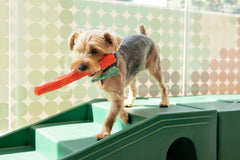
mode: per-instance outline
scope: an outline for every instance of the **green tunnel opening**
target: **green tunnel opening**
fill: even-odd
[[[190,139],[186,138],[180,138],[176,140],[171,144],[171,145],[168,150],[167,156],[167,160],[197,160],[196,151],[193,143]]]

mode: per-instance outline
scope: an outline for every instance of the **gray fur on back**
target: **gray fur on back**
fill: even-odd
[[[154,42],[148,37],[144,35],[136,34],[138,35],[131,35],[124,37],[122,42],[119,48],[118,53],[125,59],[126,63],[126,70],[127,68],[126,79],[127,79],[133,76],[137,76],[136,75],[139,71],[143,70],[147,59],[150,54],[151,53],[154,46]]]

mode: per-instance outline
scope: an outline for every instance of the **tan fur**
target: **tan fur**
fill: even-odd
[[[73,33],[69,39],[69,47],[76,55],[77,53],[77,58],[72,62],[71,67],[72,70],[78,71],[78,66],[83,64],[87,66],[87,70],[85,71],[95,72],[95,77],[103,72],[97,62],[107,54],[117,52],[122,40],[123,39],[114,32],[106,31],[89,31]],[[105,91],[107,98],[111,104],[110,110],[105,119],[103,127],[100,133],[96,135],[96,139],[102,139],[110,135],[112,127],[118,115],[123,124],[127,124],[129,120],[128,115],[124,108],[126,106],[131,107],[136,97],[136,93],[135,78],[137,77],[132,77],[128,79],[125,79],[126,69],[126,63],[122,56],[119,56],[118,59],[117,66],[119,70],[119,74],[116,75],[97,82],[98,86]],[[159,83],[160,87],[162,90],[162,102],[159,106],[168,106],[168,98],[166,86],[164,84],[162,78],[159,56],[157,56],[158,53],[156,49],[153,49],[152,53],[148,58],[145,67],[149,69],[150,73]],[[128,98],[125,101],[124,88],[128,86],[128,84],[130,89]],[[146,35],[146,30],[142,24],[139,28],[141,33]],[[92,52],[94,49],[98,51],[98,54],[93,54]]]
[[[136,80],[133,80],[128,87],[129,89],[128,97],[124,102],[125,107],[131,107],[133,104],[136,98],[136,93],[137,95],[136,90],[137,90],[136,87]]]
[[[169,105],[169,103],[167,91],[167,87],[165,85],[163,81],[162,73],[161,69],[159,56],[157,55],[158,53],[156,48],[154,48],[152,52],[148,58],[146,64],[148,68],[149,66],[149,72],[152,77],[158,82],[162,92],[161,91],[162,95],[162,102],[160,103],[160,107],[165,107]]]
[[[70,50],[74,52],[77,55],[75,61],[73,61],[70,67],[72,71],[79,71],[78,67],[81,63],[82,64],[89,66],[87,70],[85,71],[90,72],[96,72],[95,76],[97,76],[102,73],[101,72],[101,68],[98,62],[101,59],[107,54],[116,52],[119,46],[120,46],[121,40],[122,38],[116,34],[112,34],[111,32],[106,31],[90,30],[92,31],[79,32],[75,32],[70,36],[69,41],[69,46]],[[100,52],[99,53],[94,55],[90,54],[92,49],[96,49]],[[110,42],[111,39],[111,44]]]
[[[140,33],[144,35],[147,35],[144,25],[141,24],[139,27]]]
[[[75,44],[75,41],[78,37],[81,32],[79,31],[80,32],[76,32],[72,33],[72,34],[69,39],[69,47],[70,51],[72,51]]]

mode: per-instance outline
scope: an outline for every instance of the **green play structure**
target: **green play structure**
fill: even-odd
[[[53,160],[57,159],[72,160],[165,160],[240,160],[240,102],[239,95],[209,95],[207,96],[175,97],[170,98],[171,104],[169,108],[158,108],[160,98],[140,98],[136,100],[133,107],[127,109],[131,119],[131,123],[126,126],[122,124],[120,120],[116,120],[111,136],[99,141],[93,136],[99,132],[103,124],[104,118],[108,111],[110,104],[106,101],[101,99],[88,102],[39,122],[0,137],[0,160]]]

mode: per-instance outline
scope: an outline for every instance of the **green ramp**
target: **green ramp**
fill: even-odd
[[[217,114],[216,110],[208,109],[202,109],[172,104],[167,108],[159,108],[160,98],[148,99],[141,98],[136,100],[133,107],[126,109],[129,114],[131,121],[129,125],[123,125],[119,119],[116,120],[111,135],[103,140],[97,141],[94,136],[100,131],[105,117],[109,109],[110,105],[106,100],[94,100],[71,109],[34,124],[4,135],[0,137],[0,160],[10,160],[14,159],[23,160],[53,160],[58,159],[71,160],[75,160],[79,159],[84,160],[122,160],[126,159],[139,160],[144,160],[149,159],[153,160],[162,159],[173,160],[177,157],[187,160],[195,160],[193,159],[204,160],[209,159],[216,160],[216,142]]]

